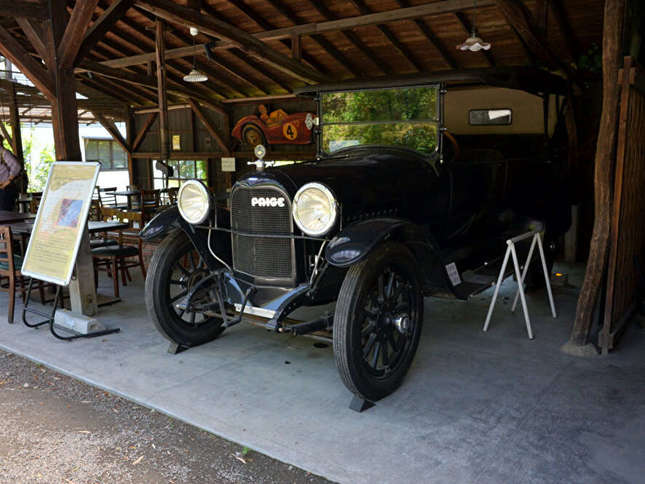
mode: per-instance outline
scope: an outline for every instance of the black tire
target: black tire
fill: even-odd
[[[260,128],[253,124],[248,124],[243,127],[242,134],[242,143],[254,149],[258,145],[262,145],[266,146],[266,140],[263,133]]]
[[[185,233],[181,231],[175,231],[167,236],[154,253],[148,271],[145,284],[145,297],[147,310],[155,325],[162,335],[171,341],[184,346],[193,346],[205,343],[218,337],[223,331],[221,319],[195,312],[183,311],[173,304],[173,299],[186,292],[208,273],[206,266],[199,256]]]
[[[351,392],[366,400],[376,401],[394,392],[401,384],[411,364],[419,342],[423,319],[423,298],[414,257],[406,247],[398,243],[388,242],[379,246],[365,259],[348,270],[341,288],[335,311],[333,333],[333,346],[336,364],[343,382]],[[409,317],[408,329],[403,333],[394,322],[395,316],[407,313]]]

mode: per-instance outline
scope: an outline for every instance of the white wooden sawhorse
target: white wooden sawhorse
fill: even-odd
[[[487,332],[500,287],[504,279],[506,269],[510,256],[512,256],[514,266],[514,270],[518,283],[518,288],[511,309],[514,313],[519,298],[522,305],[529,340],[534,338],[531,326],[524,289],[524,280],[527,275],[536,244],[537,244],[542,266],[548,297],[553,318],[557,318],[550,282],[550,275],[547,268],[540,232],[534,230],[507,240],[507,248],[501,269],[499,275],[483,329]],[[532,240],[526,262],[521,273],[517,255],[515,247],[515,243],[525,240],[532,237]]]

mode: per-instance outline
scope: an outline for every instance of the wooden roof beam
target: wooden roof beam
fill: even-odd
[[[168,74],[168,79],[178,86],[182,87],[187,90],[190,96],[204,98],[196,91],[201,90],[209,90],[211,95],[221,98],[225,98],[228,96],[210,86],[205,86],[201,84],[193,85],[183,81],[184,70],[191,67],[181,58],[176,62],[170,62],[166,61],[169,73],[173,72],[178,75],[174,77]],[[140,40],[135,39],[128,34],[120,30],[116,29],[108,34],[127,44],[131,49],[142,50]],[[123,18],[118,22],[129,28],[137,31],[140,36],[153,46],[155,45],[155,41],[151,36],[144,33],[145,29],[142,26]],[[229,85],[220,79],[218,75],[211,71],[211,81],[219,86],[229,90],[235,90]],[[144,14],[150,21],[155,22],[157,17],[144,12]],[[215,105],[215,101],[211,100],[210,104]],[[220,106],[213,109],[222,109]],[[175,32],[174,37],[178,36]],[[202,50],[202,54],[206,52]]]
[[[320,34],[313,34],[309,37],[315,42],[329,55],[339,64],[348,71],[355,77],[359,77],[361,73],[359,69],[349,61],[345,55],[331,42],[326,38]],[[281,2],[277,0],[264,0],[296,26],[302,20],[286,6]],[[291,37],[298,36],[298,33]]]
[[[34,59],[13,36],[10,32],[7,31],[4,27],[0,26],[0,52],[15,65],[27,76],[42,93],[51,100],[55,97],[56,90],[53,78],[43,65]]]
[[[564,40],[565,52],[570,60],[575,60],[579,57],[581,50],[580,45],[571,27],[569,20],[563,7],[562,0],[550,0],[549,5],[555,21]]]
[[[215,139],[216,143],[220,146],[220,150],[227,155],[230,154],[230,150],[226,144],[223,139],[216,130],[201,108],[201,107],[194,99],[189,99],[189,103],[192,110],[206,128],[211,136]]]
[[[562,68],[568,72],[568,68],[550,48],[546,40],[535,25],[531,14],[526,7],[521,1],[513,0],[495,0],[499,10],[503,15],[509,25],[516,30],[519,36],[525,43],[529,51],[552,67]]]
[[[183,25],[193,25],[205,34],[226,39],[234,45],[260,61],[307,83],[314,83],[326,80],[325,76],[295,60],[271,48],[250,34],[221,20],[202,16],[200,12],[174,3],[168,0],[137,0],[137,6],[165,20]]]
[[[16,21],[23,31],[26,37],[31,44],[38,56],[40,56],[43,60],[47,59],[48,53],[44,40],[44,33],[41,26],[32,19],[17,16]]]
[[[351,30],[340,31],[344,37],[372,63],[378,70],[384,74],[388,74],[392,73],[392,69],[382,60],[379,57],[374,50],[369,47]],[[321,2],[316,0],[307,0],[326,21],[339,18]]]
[[[245,4],[238,0],[230,0],[230,3],[234,5],[238,10],[259,26],[265,31],[274,29],[274,25],[269,22],[253,10],[251,6]],[[325,73],[325,68],[313,58],[304,52],[301,59],[320,72]],[[203,12],[216,18],[222,16],[214,8],[203,2],[201,9]],[[239,56],[240,49],[230,49],[234,52],[237,51],[236,57],[246,61],[244,62],[251,67],[254,66],[248,60],[248,56]],[[284,83],[272,77],[271,80],[284,89],[290,91],[290,87],[284,87]],[[290,43],[286,38],[279,39],[282,44],[290,49]],[[264,75],[268,77],[269,74]]]
[[[71,67],[73,66],[83,42],[84,35],[88,28],[91,19],[99,0],[85,0],[75,4],[61,40],[57,47],[58,63],[61,67]]]
[[[443,45],[440,40],[432,30],[430,26],[426,22],[421,19],[413,19],[413,21],[419,30],[432,46],[438,51],[444,62],[449,67],[453,69],[458,69],[459,67],[453,56]],[[397,4],[403,8],[411,6],[408,0],[397,0]]]
[[[377,27],[395,49],[419,72],[424,70],[423,66],[415,57],[411,50],[401,42],[385,24],[379,23]],[[363,0],[349,0],[359,12],[363,16],[368,15],[372,13],[371,9],[365,4]]]
[[[149,114],[146,118],[144,124],[137,134],[132,144],[131,149],[133,154],[137,150],[144,138],[150,128],[158,116],[158,111]]]
[[[131,153],[131,149],[130,147],[119,131],[114,122],[106,118],[104,115],[97,111],[90,111],[94,117],[110,134],[113,138],[127,153]]]
[[[347,30],[361,26],[405,20],[448,13],[453,13],[473,8],[475,6],[479,8],[493,6],[495,5],[495,0],[442,0],[431,3],[366,15],[362,15],[321,22],[311,23],[276,29],[250,34],[257,39],[263,41],[290,39],[292,35],[310,35],[314,33],[320,33]],[[106,61],[102,63],[111,67],[124,67],[147,63],[154,60],[154,52],[137,55]],[[173,59],[187,57],[201,52],[205,44],[169,49],[166,53],[166,59]],[[227,40],[221,40],[216,42],[212,49],[233,49],[237,46],[232,42]],[[186,26],[187,21],[181,23]]]
[[[91,27],[86,31],[83,41],[76,60],[82,60],[116,23],[120,19],[121,19],[134,3],[135,0],[115,0],[93,23]]]
[[[45,1],[36,2],[32,2],[17,0],[0,0],[0,16],[9,17],[14,17],[31,18],[43,20],[48,18],[48,9]]]

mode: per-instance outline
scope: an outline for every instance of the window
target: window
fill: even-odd
[[[207,162],[204,160],[170,160],[166,163],[173,168],[173,175],[168,178],[168,187],[180,187],[182,180],[193,179],[198,179],[207,182]],[[164,187],[163,182],[163,175],[161,171],[156,168],[156,160],[152,160],[154,184],[154,188],[159,189]]]
[[[469,111],[469,124],[478,126],[493,125],[512,125],[512,113],[511,109],[475,109]]]
[[[123,170],[127,169],[127,155],[120,145],[113,140],[109,139],[99,139],[85,138],[85,159],[88,161],[100,161],[102,171],[113,170]]]
[[[321,102],[322,150],[329,153],[345,147],[368,144],[402,146],[425,152],[432,152],[436,150],[439,121],[439,103],[438,86],[378,89],[326,93],[322,95]]]

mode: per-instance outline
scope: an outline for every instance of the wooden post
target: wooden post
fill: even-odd
[[[9,102],[10,116],[10,120],[12,127],[12,142],[13,152],[24,168],[24,157],[21,132],[20,119],[16,94],[15,84],[12,83]],[[21,177],[19,184],[21,192],[25,192],[27,188],[24,184],[24,178]]]
[[[160,146],[161,160],[165,162],[169,159],[169,144],[168,121],[168,110],[166,94],[166,76],[165,53],[165,37],[164,39],[165,26],[163,20],[157,20],[155,26],[155,46],[156,62],[157,90],[159,113]]]
[[[584,348],[595,354],[595,349],[586,347],[596,304],[607,267],[607,259],[611,221],[612,185],[614,166],[619,94],[618,74],[622,57],[623,22],[625,5],[625,0],[606,0],[604,10],[603,45],[603,104],[596,150],[594,174],[594,190],[595,216],[589,256],[584,280],[578,301],[575,319],[569,341],[562,350],[576,354],[587,353]]]
[[[127,153],[128,170],[129,182],[130,186],[135,185],[134,181],[135,179],[134,167],[133,163],[132,150],[133,143],[135,136],[135,123],[133,110],[129,106],[127,110],[126,121],[126,141],[130,149]]]
[[[70,19],[63,0],[50,0],[50,21],[46,27],[49,55],[46,62],[49,71],[54,77],[54,95],[50,98],[51,104],[56,160],[78,161],[82,160],[79,138],[79,131],[74,64],[63,65],[58,50],[70,25]],[[93,260],[90,251],[89,236],[86,230],[77,257],[74,274],[69,286],[71,307],[73,312],[93,317],[97,312],[97,294],[93,282],[94,278]],[[66,44],[66,58],[73,57],[80,47],[79,32],[68,30],[74,36]]]

